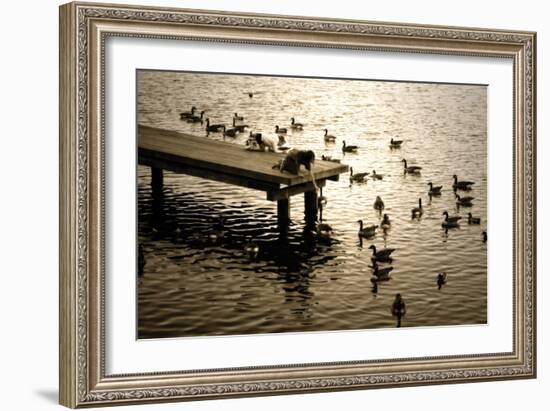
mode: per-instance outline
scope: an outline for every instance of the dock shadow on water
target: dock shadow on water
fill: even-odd
[[[478,86],[313,79],[143,71],[138,74],[138,122],[143,125],[177,131],[215,141],[228,141],[245,149],[248,130],[274,136],[275,125],[288,128],[284,146],[315,151],[316,156],[337,159],[354,168],[355,179],[344,173],[338,181],[326,181],[321,221],[330,225],[330,230],[304,219],[304,194],[291,197],[288,230],[277,225],[277,202],[266,201],[265,193],[194,176],[169,172],[153,177],[150,166],[137,166],[137,224],[139,253],[137,283],[138,313],[137,338],[183,337],[426,326],[481,324],[487,323],[487,245],[481,237],[487,226],[487,206],[486,87]],[[250,128],[228,139],[219,132],[206,133],[204,123],[181,121],[179,112],[194,106],[214,123],[235,124],[234,118],[242,116]],[[472,204],[459,205],[452,186],[454,175],[476,182],[470,192],[458,191],[459,196],[473,196]],[[390,261],[376,261],[378,275],[374,275],[373,244],[381,255],[384,249],[394,249]],[[451,217],[462,216],[460,223],[442,227],[444,210]],[[407,311],[394,311],[396,294],[401,295]],[[468,211],[481,221],[468,225]],[[150,186],[158,177],[163,179],[161,189]],[[343,151],[343,140],[358,151]],[[358,236],[359,220],[363,221],[363,237]],[[428,191],[442,185],[441,191],[433,195]],[[379,196],[384,208],[373,207]],[[251,97],[242,90],[259,91]]]

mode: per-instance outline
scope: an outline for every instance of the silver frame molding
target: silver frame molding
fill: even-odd
[[[70,408],[135,403],[208,399],[260,395],[297,393],[526,378],[536,377],[536,107],[536,33],[526,32],[299,17],[85,3],[68,3],[60,8],[60,403]],[[228,369],[150,373],[135,375],[105,375],[104,264],[104,41],[111,36],[246,43],[253,44],[377,50],[409,53],[469,55],[512,59],[514,64],[514,181],[510,187],[514,193],[514,269],[513,352],[474,355],[256,367]]]

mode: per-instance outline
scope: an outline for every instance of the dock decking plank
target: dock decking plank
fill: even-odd
[[[302,169],[299,175],[294,175],[271,168],[285,155],[278,153],[251,151],[240,145],[213,140],[206,137],[200,137],[174,131],[138,125],[138,147],[161,161],[179,162],[182,166],[195,167],[217,173],[230,175],[236,178],[250,179],[268,184],[281,184],[287,186],[293,186],[312,181],[308,171]],[[315,160],[314,174],[316,180],[335,178],[340,174],[348,171],[348,165],[319,160]]]

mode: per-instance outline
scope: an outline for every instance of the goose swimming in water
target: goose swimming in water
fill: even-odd
[[[378,281],[386,281],[390,279],[390,272],[395,268],[391,266],[380,268],[376,262],[374,262],[373,267],[374,271],[373,272],[373,276],[376,276],[375,280]]]
[[[473,197],[468,196],[466,197],[460,197],[460,195],[456,194],[455,193],[456,203],[463,206],[472,206],[472,200],[475,198]]]
[[[244,119],[244,117],[242,116],[240,116],[236,113],[234,113],[234,118],[233,116],[234,121],[243,121]]]
[[[195,110],[196,112],[196,107],[194,106],[192,106],[191,111],[187,112],[181,112],[180,115],[180,119],[186,119],[194,116]]]
[[[422,215],[423,211],[421,198],[419,198],[418,201],[418,207],[416,207],[411,210],[412,216],[412,218],[419,217]]]
[[[328,224],[324,223],[321,223],[317,225],[316,230],[317,234],[322,237],[329,237],[332,235],[333,231],[332,227]]]
[[[445,221],[447,222],[454,223],[459,221],[459,220],[463,218],[460,216],[449,216],[448,212],[446,211],[445,211],[441,214],[445,216]]]
[[[223,134],[224,136],[231,137],[235,137],[237,132],[237,130],[236,128],[232,128],[226,129],[225,125],[224,124],[222,128]]]
[[[481,220],[481,218],[477,217],[473,217],[471,212],[469,212],[468,215],[468,224],[473,224],[475,225],[480,224]]]
[[[378,225],[372,225],[364,227],[363,224],[363,220],[359,220],[357,221],[360,225],[360,227],[358,232],[358,236],[368,238],[374,236],[378,227]]]
[[[191,116],[186,118],[186,121],[189,123],[199,123],[199,121],[202,125],[203,121],[203,119],[204,113],[207,111],[201,111],[200,114],[200,116]]]
[[[354,145],[346,145],[346,143],[344,140],[343,142],[342,150],[344,153],[349,152],[347,153],[355,152],[358,150],[358,146]]]
[[[409,166],[407,165],[407,161],[406,159],[402,159],[402,161],[404,164],[404,172],[407,173],[415,174],[419,174],[422,167],[416,166]]]
[[[277,124],[275,127],[275,133],[278,134],[287,134],[287,129],[285,128],[280,128]]]
[[[205,127],[207,132],[219,132],[226,126],[223,124],[210,124],[210,121],[208,117],[206,120],[206,127]]]
[[[377,250],[376,245],[372,245],[368,248],[373,250],[372,254],[371,259],[375,261],[386,262],[391,262],[392,260],[391,254],[395,251],[395,249],[389,248],[385,248]]]
[[[430,195],[436,196],[441,194],[442,186],[433,186],[433,184],[434,183],[430,182],[426,184],[430,187],[429,192]]]
[[[455,190],[459,189],[468,191],[472,189],[471,185],[475,184],[475,182],[467,181],[458,181],[458,178],[456,174],[452,176],[454,181],[453,185],[453,189]]]
[[[397,293],[395,297],[394,301],[392,305],[392,315],[393,315],[400,318],[406,314],[406,307],[405,302],[402,297],[401,294]]]
[[[368,174],[368,172],[358,173],[354,174],[353,167],[350,167],[350,182],[364,182],[365,179]]]
[[[336,141],[336,137],[333,135],[328,134],[328,129],[324,129],[324,138],[325,142],[334,142]]]
[[[390,147],[393,148],[400,148],[403,142],[403,140],[395,140],[392,138],[391,137],[390,143]]]
[[[482,240],[485,244],[487,241],[487,233],[488,232],[484,231],[482,233]]]
[[[380,196],[377,196],[374,203],[374,209],[379,210],[377,211],[382,211],[385,207],[384,203]]]
[[[291,123],[290,128],[294,130],[303,130],[303,124],[301,123],[295,122],[295,118],[293,117],[291,117]]]
[[[249,127],[248,126],[247,124],[242,124],[236,125],[236,120],[237,119],[233,118],[233,128],[234,128],[239,132],[244,132],[245,129]]]
[[[437,276],[437,281],[438,289],[440,290],[442,287],[447,281],[447,273],[443,272],[439,272]]]
[[[379,174],[376,173],[376,170],[373,170],[371,177],[372,179],[377,180],[381,180],[383,179],[383,175]]]
[[[383,217],[383,219],[381,223],[381,227],[384,229],[386,229],[390,227],[391,226],[391,222],[389,218],[388,214],[384,214]]]

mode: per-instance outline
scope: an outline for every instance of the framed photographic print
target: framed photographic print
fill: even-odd
[[[536,377],[535,245],[536,35],[532,32],[433,26],[69,2],[60,11],[60,403],[75,407],[466,382]]]

